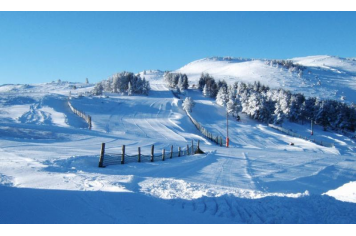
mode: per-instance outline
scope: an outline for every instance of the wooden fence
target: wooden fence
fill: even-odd
[[[68,104],[73,113],[74,113],[85,120],[88,125],[88,128],[91,129],[92,127],[92,120],[90,115],[86,115],[85,113],[78,110],[74,108],[70,102],[70,100],[68,100]]]
[[[322,141],[319,141],[314,138],[314,139],[303,136],[299,134],[295,133],[290,130],[271,124],[268,124],[268,126],[272,128],[280,131],[290,136],[300,138],[305,140],[310,141],[319,145],[327,147],[334,147],[334,143],[330,143]]]
[[[99,167],[105,167],[111,165],[123,164],[127,163],[138,162],[145,162],[164,161],[167,159],[171,159],[173,158],[203,153],[199,146],[199,140],[197,146],[194,146],[193,140],[191,144],[192,145],[188,145],[184,148],[178,147],[178,151],[173,151],[174,148],[172,144],[169,150],[162,149],[162,153],[154,153],[154,145],[151,146],[150,154],[145,154],[141,153],[141,149],[139,146],[136,154],[131,155],[127,155],[125,145],[122,145],[121,153],[105,152],[105,143],[102,144],[99,161]]]
[[[186,112],[188,116],[192,122],[196,127],[205,137],[218,145],[222,146],[226,146],[226,140],[222,136],[216,135],[210,132],[205,128],[198,122],[194,119],[188,111],[186,111]]]

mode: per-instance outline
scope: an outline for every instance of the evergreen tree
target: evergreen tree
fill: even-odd
[[[218,93],[216,97],[216,101],[218,105],[222,106],[226,106],[226,104],[228,101],[228,96],[227,92],[226,87],[225,88],[224,86],[220,88]]]
[[[232,115],[234,117],[238,116],[237,115],[237,107],[234,101],[233,100],[229,100],[226,105],[226,109],[228,114]]]
[[[203,91],[203,95],[206,97],[210,97],[210,91],[208,89],[207,83],[206,85],[205,83]]]
[[[182,105],[183,109],[187,111],[188,112],[192,112],[192,108],[194,107],[195,103],[191,97],[186,97],[185,100],[184,100]]]
[[[93,92],[93,95],[99,96],[97,95],[102,95],[104,89],[100,81],[99,83],[97,83],[93,89],[92,94]]]
[[[127,89],[128,96],[131,96],[133,92],[131,84],[131,82],[129,82],[128,85],[128,91]]]

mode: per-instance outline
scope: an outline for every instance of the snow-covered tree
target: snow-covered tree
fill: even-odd
[[[204,88],[206,85],[206,92],[204,96],[209,97],[216,98],[217,93],[219,88],[215,81],[213,77],[212,77],[208,74],[206,74],[202,73],[201,77],[199,80],[199,84],[198,88],[204,93]]]
[[[102,95],[104,89],[102,85],[102,83],[98,82],[100,83],[97,83],[93,89],[92,93],[94,94],[92,95]]]
[[[195,103],[191,97],[186,97],[185,100],[184,100],[182,105],[183,109],[187,111],[188,112],[192,112],[192,108],[194,107]]]
[[[85,83],[88,84],[89,84],[89,82],[88,78],[86,78]]]
[[[150,90],[150,86],[149,81],[146,81],[144,77],[143,79],[142,86],[142,94],[143,94],[147,96],[148,95]]]
[[[123,73],[118,73],[113,75],[113,76],[108,78],[107,80],[101,82],[101,83],[103,87],[104,91],[118,93],[123,93],[130,92],[130,95],[135,94],[141,94],[148,95],[148,93],[150,89],[149,81],[147,81],[143,79],[138,75],[136,75],[130,72],[121,72]],[[128,91],[129,89],[129,85],[130,87],[130,91]]]
[[[129,82],[128,85],[128,91],[127,89],[128,96],[131,96],[133,94],[133,90],[131,84],[131,82]]]
[[[207,84],[205,84],[203,90],[203,95],[206,97],[210,97],[210,90],[208,88]]]
[[[175,88],[179,87],[179,89],[183,91],[183,90],[187,89],[189,84],[188,82],[188,78],[186,74],[174,73],[165,73],[164,78],[166,82],[170,88]]]
[[[226,104],[228,101],[228,96],[227,92],[226,87],[221,87],[219,90],[219,91],[216,97],[216,101],[218,105],[222,106],[226,106]]]
[[[229,100],[226,105],[226,109],[228,114],[233,115],[231,116],[236,117],[238,113],[238,108],[234,101],[233,100]]]

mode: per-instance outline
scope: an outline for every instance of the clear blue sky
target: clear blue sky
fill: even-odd
[[[11,83],[40,83],[60,79],[70,81],[84,81],[86,77],[92,82],[100,81],[117,72],[126,71],[138,72],[147,69],[174,70],[194,60],[214,56],[227,56],[253,58],[264,58],[283,59],[301,56],[326,54],[344,57],[356,57],[356,12],[0,12],[0,84]]]

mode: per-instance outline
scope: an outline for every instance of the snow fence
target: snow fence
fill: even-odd
[[[334,147],[334,145],[333,143],[329,143],[324,141],[319,141],[314,138],[314,139],[309,138],[293,132],[290,130],[271,124],[268,124],[268,126],[272,128],[280,131],[290,136],[300,138],[305,140],[310,141],[319,145],[327,147]]]
[[[74,113],[78,116],[84,119],[88,125],[88,128],[91,129],[92,127],[92,120],[90,115],[86,115],[85,113],[78,110],[74,108],[70,102],[70,100],[68,100],[68,104],[73,113]]]
[[[204,127],[198,122],[193,118],[189,112],[185,110],[186,112],[186,113],[192,122],[196,127],[206,138],[215,143],[218,145],[222,146],[226,146],[226,139],[221,136],[217,135],[216,135],[212,133]]]
[[[102,143],[101,151],[99,161],[99,167],[105,167],[111,165],[115,165],[128,163],[139,162],[145,162],[164,161],[167,159],[169,159],[197,154],[203,153],[199,147],[199,143],[195,146],[192,140],[191,145],[186,145],[186,147],[182,148],[178,146],[177,151],[173,151],[175,146],[171,145],[170,150],[162,149],[162,153],[154,153],[154,145],[151,146],[151,150],[150,154],[145,154],[141,153],[141,149],[139,146],[138,149],[137,154],[128,155],[125,150],[125,145],[122,145],[121,153],[107,152],[105,150],[105,143]]]

